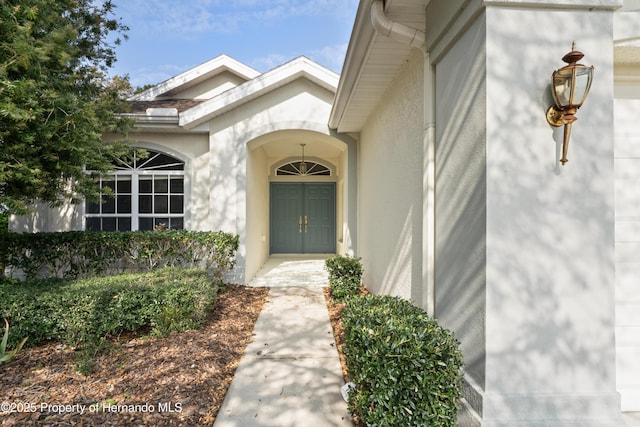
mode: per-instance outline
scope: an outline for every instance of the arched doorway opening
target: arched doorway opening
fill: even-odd
[[[331,135],[312,130],[288,129],[261,135],[247,143],[247,182],[246,225],[247,271],[249,276],[273,254],[322,253],[342,253],[345,249],[345,239],[351,245],[351,226],[348,210],[355,205],[355,192],[349,190],[350,162],[355,159],[350,156],[355,154],[347,143]],[[305,144],[305,156],[306,170],[303,174],[301,144]]]

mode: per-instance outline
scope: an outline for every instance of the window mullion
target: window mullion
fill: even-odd
[[[132,219],[132,231],[139,231],[139,199],[138,201],[139,195],[139,174],[135,170],[132,174],[132,205],[131,209]]]

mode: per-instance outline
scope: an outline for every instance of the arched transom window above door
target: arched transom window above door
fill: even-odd
[[[320,163],[312,161],[294,161],[282,165],[276,168],[276,176],[331,176],[331,169],[328,167]]]
[[[114,165],[114,172],[100,179],[100,186],[103,190],[102,203],[86,202],[86,230],[123,231],[153,230],[157,228],[184,229],[184,162],[169,155],[155,151],[146,150],[148,154],[145,158],[136,156],[130,161],[121,161]]]

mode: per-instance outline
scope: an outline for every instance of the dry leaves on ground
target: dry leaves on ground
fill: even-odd
[[[323,289],[330,320],[332,326],[337,349],[340,360],[343,375],[345,382],[349,382],[349,377],[343,350],[345,344],[344,339],[342,322],[340,316],[343,309],[344,309],[345,303],[334,303],[331,298],[330,293],[330,288],[327,287]]]
[[[176,333],[162,339],[139,336],[121,337],[113,343],[112,349],[97,356],[93,373],[85,376],[75,370],[76,351],[65,349],[54,343],[22,350],[13,361],[0,366],[0,426],[160,426],[195,426],[212,425],[245,347],[251,340],[254,324],[263,306],[268,289],[230,285],[219,297],[207,323],[199,330]]]

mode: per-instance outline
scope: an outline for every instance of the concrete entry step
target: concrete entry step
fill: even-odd
[[[272,255],[261,268],[248,286],[261,287],[315,286],[328,286],[328,274],[324,267],[325,259],[333,255],[327,254],[312,254],[307,255]]]

